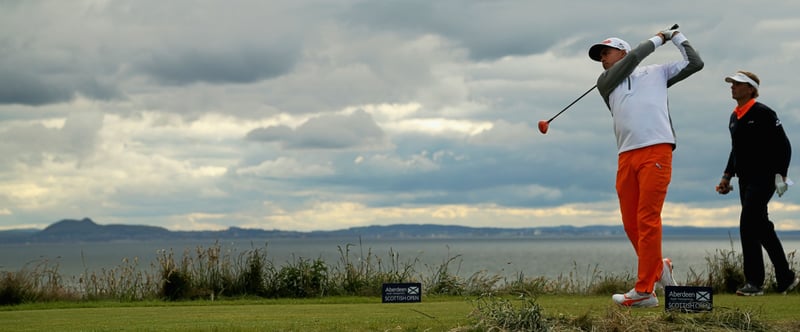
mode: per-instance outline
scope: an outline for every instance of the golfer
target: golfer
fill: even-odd
[[[597,79],[597,87],[612,115],[618,151],[618,168],[616,178],[616,187],[624,229],[637,255],[637,280],[634,288],[624,294],[613,294],[612,299],[619,305],[633,307],[654,307],[659,305],[654,289],[657,281],[663,286],[676,285],[672,275],[672,261],[662,257],[662,227],[661,212],[671,178],[672,164],[672,152],[677,144],[669,113],[667,88],[702,69],[705,64],[683,34],[676,30],[664,30],[632,49],[627,42],[618,38],[609,38],[590,47],[588,56],[593,60],[601,62],[604,70]],[[670,39],[677,48],[684,59],[668,63],[640,66],[641,61]]]
[[[730,180],[734,176],[738,177],[741,208],[740,219],[740,233],[743,255],[743,265],[746,285],[737,290],[737,295],[748,296],[763,295],[763,287],[765,275],[762,247],[765,249],[774,267],[777,284],[776,292],[785,293],[797,286],[800,280],[789,267],[782,245],[774,229],[774,223],[768,219],[768,203],[776,191],[781,196],[787,190],[786,178],[791,156],[791,146],[783,127],[775,112],[765,105],[757,101],[760,80],[755,74],[745,71],[740,71],[725,78],[726,82],[731,83],[731,94],[737,105],[730,116],[729,125],[732,146],[725,170],[717,189],[720,194],[728,194],[731,190]]]

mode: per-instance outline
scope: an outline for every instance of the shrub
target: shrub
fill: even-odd
[[[301,257],[291,262],[289,262],[279,270],[276,277],[277,295],[281,297],[292,297],[301,298],[322,296],[325,295],[328,285],[328,269],[324,262],[319,258],[313,261]]]
[[[30,280],[26,278],[22,272],[17,272],[13,273],[3,271],[0,280],[0,305],[15,305],[20,304],[31,298],[32,286]]]
[[[172,301],[182,300],[189,298],[189,294],[191,293],[191,277],[184,271],[173,269],[164,272],[162,289],[161,294],[164,299]]]
[[[191,272],[191,285],[192,289],[191,296],[196,297],[208,297],[213,300],[216,297],[222,296],[226,293],[227,289],[235,280],[229,250],[224,252],[218,241],[212,246],[205,248],[198,246],[195,250],[195,257],[184,257]]]
[[[212,246],[206,248],[199,246],[193,251],[185,250],[179,263],[175,261],[174,252],[163,250],[159,252],[158,260],[161,278],[161,296],[166,299],[171,300],[202,298],[214,299],[225,296],[234,296],[249,295],[268,296],[266,275],[272,272],[272,265],[266,258],[266,254],[257,249],[250,250],[239,254],[237,260],[233,259],[235,253],[229,249],[225,249],[217,242]]]
[[[25,265],[22,269],[16,272],[3,272],[2,278],[0,278],[0,304],[5,305],[12,305],[27,302],[64,300],[74,300],[76,297],[75,293],[66,287],[58,270],[58,263],[46,260],[35,261]]]
[[[262,253],[259,249],[254,249],[248,253],[244,267],[238,278],[238,282],[230,288],[232,295],[247,295],[268,296],[266,278],[267,274],[273,274],[272,264],[268,264],[266,253]]]
[[[173,250],[160,250],[158,258],[160,266],[160,274],[162,279],[160,296],[166,300],[173,301],[187,299],[192,290],[192,284],[191,275],[188,271],[188,262],[185,254],[180,266],[175,262]]]

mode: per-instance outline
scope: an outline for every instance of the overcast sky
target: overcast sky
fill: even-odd
[[[0,7],[0,229],[43,227],[61,219],[89,217],[101,224],[146,224],[177,230],[215,230],[236,227],[309,231],[404,223],[428,223],[472,226],[529,227],[563,225],[620,224],[614,181],[617,158],[610,113],[595,90],[554,121],[547,136],[537,132],[537,121],[548,119],[595,84],[602,67],[586,55],[590,44],[615,35],[634,45],[676,22],[705,61],[705,69],[670,89],[670,108],[678,140],[671,185],[663,215],[665,225],[738,226],[738,193],[722,196],[714,191],[729,153],[728,117],[734,105],[724,76],[742,68],[757,73],[763,81],[759,100],[777,111],[797,152],[800,147],[800,96],[797,91],[800,62],[800,1],[676,1],[653,4],[635,1],[609,1],[572,4],[530,1],[358,1],[354,0],[230,1],[137,0],[127,1],[3,1]],[[778,229],[800,229],[800,186],[769,204]],[[644,61],[648,64],[681,59],[678,50],[669,42]],[[789,175],[800,181],[800,162],[791,165]]]

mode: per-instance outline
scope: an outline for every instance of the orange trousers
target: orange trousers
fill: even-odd
[[[616,182],[616,187],[624,229],[638,257],[637,278],[635,289],[639,292],[652,292],[655,282],[659,280],[663,268],[662,259],[662,225],[661,214],[671,177],[672,151],[674,147],[670,144],[658,144],[621,153],[618,158],[618,166]]]

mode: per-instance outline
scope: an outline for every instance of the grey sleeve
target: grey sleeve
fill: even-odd
[[[699,71],[704,67],[704,63],[699,55],[691,45],[688,40],[681,43],[685,51],[689,64],[684,68],[676,75],[668,80],[667,85],[669,87],[682,80]]]
[[[610,68],[602,73],[597,80],[597,87],[607,106],[609,106],[609,96],[612,91],[629,76],[644,59],[656,49],[655,45],[649,39],[642,42],[635,48],[630,51],[626,56],[616,63]]]

